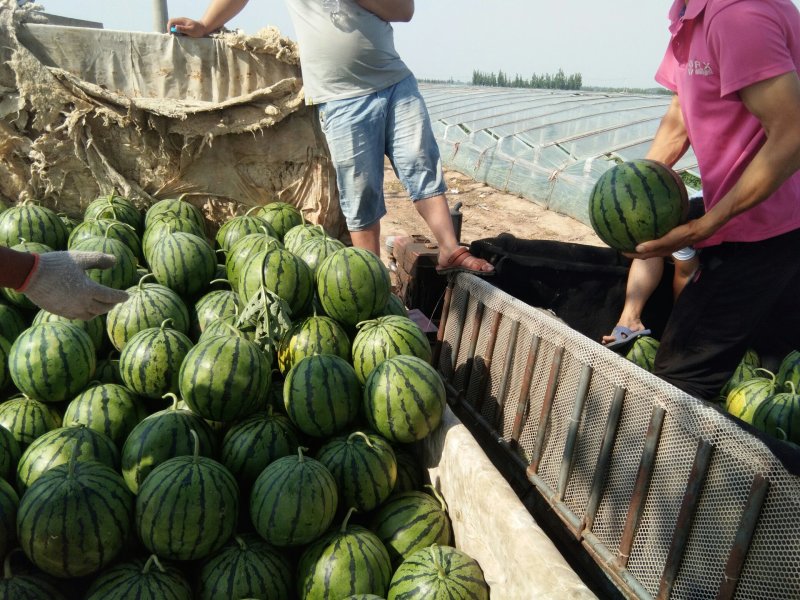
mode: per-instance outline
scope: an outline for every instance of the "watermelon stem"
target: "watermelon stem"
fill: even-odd
[[[139,281],[138,286],[139,290],[142,291],[143,289],[143,284],[147,278],[155,278],[155,275],[152,273],[147,273],[141,277]]]
[[[356,507],[350,507],[346,515],[340,528],[340,533],[346,533],[347,528],[349,520],[352,514],[357,511]]]
[[[200,444],[199,437],[195,430],[191,428],[190,433],[193,439],[193,461],[195,464],[198,463],[200,452]]]
[[[168,322],[170,325],[173,321],[173,319],[172,318],[168,318],[164,320],[161,325],[160,328],[162,331],[166,329]]]
[[[429,484],[423,487],[429,488],[432,492],[434,496],[440,503],[443,511],[447,512],[447,506],[446,502],[443,497],[433,484]]]
[[[766,369],[760,367],[755,369],[755,373],[760,371],[767,374],[768,377],[765,378],[770,379],[771,379],[772,382],[775,382],[775,377],[776,377],[774,373]]]
[[[161,573],[165,573],[165,570],[155,554],[151,554],[144,566],[142,570],[142,575],[147,575],[149,572],[152,565],[155,564]]]
[[[364,433],[360,431],[357,431],[350,434],[347,440],[350,444],[355,437],[359,437],[363,438],[368,447],[372,448],[373,446],[372,442],[368,436]]]
[[[304,462],[304,452],[308,451],[308,447],[304,447],[300,446],[302,447],[298,447],[298,452],[299,462],[302,463]]]
[[[791,391],[792,396],[797,394],[795,383],[792,381],[786,381],[784,385],[788,386]]]
[[[237,535],[233,538],[239,546],[242,551],[246,551],[248,547],[245,541],[241,536]]]
[[[210,280],[209,285],[220,283],[225,283],[229,285],[232,285],[230,281],[227,279],[221,278],[217,278],[219,279]]]
[[[179,400],[176,394],[172,393],[167,393],[162,396],[162,399],[172,399],[172,404],[170,408],[173,410],[177,410],[177,407]]]

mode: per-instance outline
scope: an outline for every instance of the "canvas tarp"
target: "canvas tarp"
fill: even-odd
[[[313,108],[305,106],[296,44],[271,27],[254,36],[228,32],[213,38],[196,39],[172,35],[44,25],[45,17],[33,8],[18,9],[15,0],[0,1],[0,196],[10,202],[32,199],[77,217],[93,198],[113,192],[134,199],[144,207],[158,199],[188,194],[187,199],[203,207],[210,220],[217,222],[247,208],[278,200],[298,206],[310,222],[322,223],[331,235],[340,236],[345,232],[328,151]]]

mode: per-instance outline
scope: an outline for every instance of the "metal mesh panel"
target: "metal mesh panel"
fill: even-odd
[[[640,597],[714,598],[726,584],[726,573],[736,573],[735,598],[780,599],[800,597],[800,481],[788,473],[764,445],[712,407],[684,393],[572,329],[544,311],[526,305],[476,277],[459,275],[452,290],[439,367],[467,406],[472,407],[507,442],[507,446],[530,463],[529,477],[569,527],[578,533],[601,565],[627,594]],[[614,434],[606,471],[597,476],[606,432]],[[760,513],[749,547],[735,542]],[[619,420],[610,419],[616,391],[625,390]],[[743,568],[737,569],[735,548],[745,557]],[[522,468],[510,456],[508,469]],[[589,515],[594,493],[596,511]],[[730,586],[723,597],[734,597]],[[637,477],[647,485],[637,489]],[[697,485],[697,496],[687,492]],[[650,429],[652,445],[646,443]]]

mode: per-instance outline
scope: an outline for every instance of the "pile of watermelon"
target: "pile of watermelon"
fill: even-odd
[[[332,239],[289,204],[275,202],[227,220],[211,238],[202,211],[182,198],[161,200],[143,211],[127,198],[112,195],[90,202],[80,223],[30,202],[0,211],[0,245],[41,252],[66,249],[103,251],[118,257],[114,269],[87,273],[98,282],[129,292],[129,300],[89,322],[71,321],[39,310],[22,295],[3,288],[0,318],[0,598],[174,599],[259,598],[270,600],[356,598],[488,598],[488,586],[476,561],[455,547],[445,502],[425,480],[414,446],[439,426],[445,407],[445,386],[431,362],[430,342],[391,291],[388,272],[378,257]]]

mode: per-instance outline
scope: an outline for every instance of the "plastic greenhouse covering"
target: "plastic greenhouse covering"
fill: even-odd
[[[431,84],[421,84],[420,88],[426,102],[441,151],[444,165],[505,192],[516,194],[588,224],[588,200],[596,180],[618,161],[625,161],[644,157],[671,99],[669,95],[637,95]],[[685,171],[699,178],[696,159],[690,149],[673,168],[680,173]],[[690,196],[699,191],[688,185]]]

